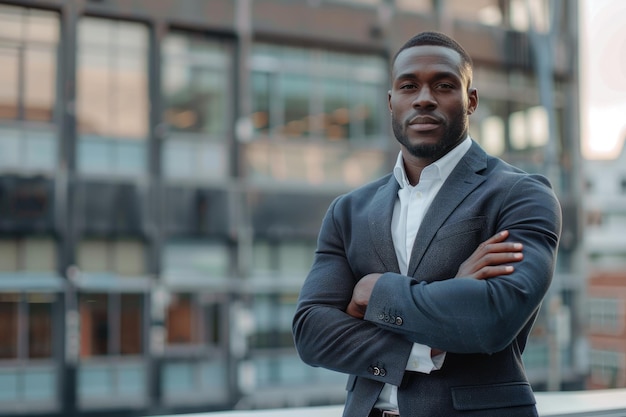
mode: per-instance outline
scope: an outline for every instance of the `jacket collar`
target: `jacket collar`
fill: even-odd
[[[484,151],[476,142],[472,141],[471,147],[455,167],[433,201],[422,222],[414,243],[407,275],[412,276],[418,267],[425,252],[436,233],[450,215],[461,203],[485,178],[481,173],[487,166],[487,155]],[[391,235],[391,223],[395,201],[399,188],[398,182],[393,175],[389,175],[388,181],[378,189],[371,202],[368,216],[370,236],[376,251],[388,272],[400,272]]]

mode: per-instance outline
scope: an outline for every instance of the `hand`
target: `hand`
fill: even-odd
[[[512,242],[504,242],[510,233],[506,230],[498,233],[482,243],[478,247],[470,257],[461,264],[455,278],[464,277],[468,277],[481,280],[487,279],[501,275],[509,275],[514,271],[514,267],[508,264],[521,261],[523,258],[522,250],[524,246],[520,243]]]
[[[359,280],[353,290],[352,298],[346,310],[346,313],[353,317],[361,319],[363,318],[373,289],[376,283],[382,274],[378,273],[373,273],[365,276]]]

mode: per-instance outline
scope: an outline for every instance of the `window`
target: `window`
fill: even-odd
[[[129,238],[123,239],[104,239],[86,238],[79,243],[77,254],[77,262],[82,271],[90,273],[112,273],[123,276],[132,276],[137,277],[146,274],[145,247],[143,241],[136,239]]]
[[[356,185],[381,175],[384,165],[383,151],[387,143],[387,113],[386,94],[388,83],[387,65],[382,57],[322,50],[272,45],[259,43],[254,46],[252,54],[252,93],[253,113],[251,117],[254,133],[252,143],[246,144],[244,167],[246,174],[253,179],[316,184]]]
[[[172,32],[165,37],[163,44],[163,80],[162,93],[165,103],[164,119],[167,123],[169,132],[162,154],[164,173],[169,178],[222,178],[228,175],[228,142],[231,123],[231,114],[233,91],[231,78],[234,74],[231,49],[222,41],[210,39],[198,34],[179,32]]]
[[[26,237],[24,238],[8,238],[0,239],[0,272],[13,272],[17,271],[32,272],[50,272],[56,270],[56,252],[55,243],[53,239],[45,237]]]
[[[533,147],[541,147],[546,145],[549,139],[548,124],[548,115],[544,107],[540,106],[535,106],[511,113],[509,117],[510,131],[510,138],[512,147],[517,150],[521,150]]]
[[[620,299],[614,298],[590,298],[588,302],[589,310],[589,324],[591,332],[600,333],[618,333],[623,327],[623,322],[624,316],[622,302]]]
[[[163,272],[166,281],[169,280],[176,281],[178,277],[195,277],[205,280],[211,280],[220,279],[225,277],[229,274],[230,261],[229,248],[225,242],[217,240],[180,239],[173,239],[167,242],[164,249]]]
[[[81,342],[80,353],[81,357],[87,357],[113,355],[141,355],[144,348],[143,344],[144,294],[118,293],[81,293],[79,297],[79,307],[81,331]]]
[[[323,138],[330,141],[341,140],[378,142],[382,141],[383,125],[386,106],[385,96],[387,81],[386,61],[381,57],[311,49],[304,49],[263,44],[256,44],[253,50],[253,70],[252,77],[254,110],[253,121],[257,135],[272,134],[282,138]]]
[[[0,359],[16,359],[18,356],[18,325],[19,303],[20,298],[19,294],[6,293],[4,294],[0,294]]]
[[[595,349],[591,349],[590,355],[591,377],[592,382],[600,384],[610,388],[615,388],[622,385],[619,385],[620,374],[623,374],[624,365],[623,360],[623,354],[619,352],[606,350]]]
[[[433,10],[433,4],[432,0],[395,0],[396,8],[403,12],[426,13],[431,13]]]
[[[49,293],[0,293],[0,359],[48,359],[53,357],[53,318],[58,295]]]
[[[224,295],[217,293],[214,288],[227,278],[230,270],[230,250],[226,242],[215,240],[204,240],[188,238],[177,238],[167,242],[164,249],[162,281],[169,287],[165,307],[166,342],[170,350],[193,348],[217,347],[223,344],[225,339],[222,323],[226,318],[222,310],[224,305]],[[188,289],[195,288],[194,292]]]
[[[79,22],[78,28],[77,111],[78,129],[80,136],[78,151],[78,166],[81,173],[135,176],[145,172],[147,164],[148,109],[149,107],[147,70],[148,50],[148,30],[143,24],[88,17],[84,17]]]
[[[292,240],[286,240],[278,242],[272,242],[258,238],[254,243],[253,247],[252,268],[253,278],[256,277],[278,276],[296,280],[303,280],[312,264],[316,246],[316,241]]]
[[[200,342],[199,333],[199,321],[198,312],[194,305],[191,294],[175,294],[171,297],[167,310],[167,335],[166,340],[168,345],[177,344],[196,344]]]
[[[251,349],[266,349],[289,348],[293,347],[293,340],[291,330],[291,323],[295,310],[298,295],[286,294],[255,295],[252,309],[255,320],[254,332],[251,337]]]
[[[224,342],[222,322],[225,318],[223,314],[219,296],[199,293],[173,292],[170,296],[166,314],[166,342],[169,347],[198,346],[212,346],[217,347]]]
[[[525,32],[531,29],[531,28],[540,32],[547,32],[550,28],[550,14],[549,5],[547,0],[510,0],[510,18],[509,23],[512,28],[519,31]]]
[[[15,170],[53,170],[56,166],[56,132],[53,125],[57,70],[57,52],[60,31],[58,14],[52,12],[7,5],[0,5],[0,167]]]
[[[472,21],[491,26],[500,26],[503,22],[503,15],[501,5],[502,1],[496,0],[481,0],[469,2],[462,0],[447,0],[445,13],[453,17],[453,18],[465,21]]]

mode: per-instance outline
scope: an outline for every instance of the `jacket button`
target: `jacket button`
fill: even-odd
[[[396,325],[401,326],[403,324],[403,320],[399,315],[397,318],[396,316],[395,323]]]
[[[378,376],[381,374],[381,369],[377,367],[374,367],[373,370],[373,375]]]
[[[380,375],[382,377],[386,376],[386,372],[385,368],[380,368],[379,376]]]
[[[378,315],[378,319],[380,320],[384,320],[385,314],[383,313],[379,313]]]

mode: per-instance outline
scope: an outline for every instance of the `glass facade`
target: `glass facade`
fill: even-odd
[[[24,170],[50,172],[57,166],[57,131],[54,125],[57,84],[57,61],[60,31],[59,16],[53,12],[7,5],[0,5],[0,170],[19,171]]]
[[[82,17],[78,23],[77,80],[77,126],[79,134],[77,164],[81,173],[90,174],[122,176],[139,176],[147,174],[147,147],[149,104],[148,89],[148,29],[143,24],[91,17]]]
[[[170,179],[225,179],[230,171],[228,153],[232,122],[233,92],[233,73],[232,52],[225,42],[207,37],[199,34],[175,31],[167,34],[162,45],[162,92],[165,110],[163,116],[167,132],[167,136],[161,157],[165,176]]]
[[[337,52],[319,49],[301,48],[259,43],[254,45],[252,53],[252,90],[254,139],[244,150],[244,174],[253,181],[273,181],[320,185],[351,185],[365,182],[382,174],[387,146],[386,92],[388,75],[386,61],[380,56]]]
[[[352,0],[288,2],[295,20],[322,19],[312,26],[258,19],[252,2],[250,17],[233,6],[239,3],[190,0],[186,7],[161,8],[149,0],[137,0],[128,8],[117,2],[39,1],[14,0],[0,8],[0,415],[36,410],[64,415],[134,409],[168,413],[192,408],[213,409],[337,403],[344,400],[345,375],[303,365],[292,346],[291,323],[298,291],[313,261],[319,224],[333,197],[389,172],[399,149],[390,134],[387,95],[394,37],[444,24],[468,41],[470,53],[476,52],[475,83],[480,92],[480,107],[472,116],[471,133],[488,151],[530,171],[543,172],[550,145],[556,146],[558,169],[565,177],[573,172],[567,156],[576,133],[567,92],[576,80],[569,68],[553,74],[554,108],[547,109],[541,99],[535,67],[521,58],[530,47],[525,32],[531,26],[545,33],[548,0],[467,1],[447,0]],[[523,358],[530,371],[550,367],[549,318],[544,313]],[[495,46],[513,34],[523,41],[509,56]],[[608,323],[610,313],[593,301],[590,321]],[[50,181],[45,187],[11,185],[19,178]],[[568,271],[573,252],[559,255],[559,271]],[[576,297],[564,298],[567,311],[576,311]],[[572,357],[569,347],[561,351],[565,368]],[[336,13],[350,13],[351,19],[335,22]],[[556,122],[556,138],[550,136],[552,116]],[[284,1],[266,0],[276,7],[287,7]],[[568,50],[559,50],[555,57],[570,56]],[[593,369],[605,367],[602,357]],[[605,215],[603,222],[619,225]]]

